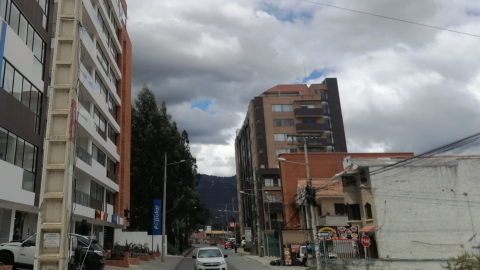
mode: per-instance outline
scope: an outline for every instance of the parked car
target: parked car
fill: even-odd
[[[81,235],[71,234],[70,237],[70,243],[71,249],[69,249],[69,269],[82,269],[103,270],[105,266],[105,255],[103,249],[99,246],[97,241]],[[36,233],[25,240],[18,241],[0,244],[0,262],[2,262],[6,265],[12,265],[15,267],[33,268],[36,244]]]
[[[196,255],[193,255],[192,258],[195,259],[194,264],[194,270],[218,269],[227,270],[227,265],[225,259],[229,256],[223,255],[220,249],[215,247],[205,247],[198,249]]]
[[[241,247],[244,248],[246,244],[246,240],[242,240],[241,243]]]
[[[225,241],[224,248],[227,249],[229,248],[232,249],[234,244],[231,242],[227,241],[226,243]]]
[[[210,244],[210,246],[217,246],[216,242],[215,241],[211,241]]]

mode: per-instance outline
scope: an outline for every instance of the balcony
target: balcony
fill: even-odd
[[[324,215],[326,216],[321,216],[318,220],[318,226],[343,226],[348,223],[348,216],[346,215]]]
[[[328,113],[324,112],[325,111],[321,108],[296,108],[298,109],[294,109],[294,113],[295,117],[321,117],[325,115],[328,115]]]
[[[316,132],[328,130],[331,130],[331,127],[328,125],[324,123],[297,123],[296,126],[296,131],[299,132]]]
[[[324,147],[328,146],[333,145],[332,141],[327,139],[328,138],[318,138],[316,139],[309,139],[307,143],[307,146],[316,147]],[[299,139],[297,140],[297,144],[302,145],[303,145],[303,140]]]
[[[86,163],[91,166],[92,164],[92,158],[91,154],[87,153],[89,152],[85,150],[79,146],[77,146],[76,149],[76,154],[78,158],[79,158]]]
[[[265,205],[267,208],[267,210],[269,206],[270,212],[282,212],[283,210],[283,203],[281,202],[269,202],[271,203],[266,202]]]

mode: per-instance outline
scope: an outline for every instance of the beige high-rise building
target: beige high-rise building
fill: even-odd
[[[308,140],[308,152],[347,152],[344,128],[337,82],[336,78],[327,78],[320,84],[313,84],[309,86],[303,84],[287,85],[277,85],[253,98],[249,104],[243,125],[237,132],[235,145],[236,149],[236,166],[237,188],[239,192],[239,216],[242,233],[246,227],[250,227],[255,234],[256,219],[254,208],[254,189],[253,180],[255,174],[257,181],[259,214],[259,223],[263,230],[273,230],[282,229],[288,220],[282,213],[283,206],[292,202],[285,202],[282,197],[277,156],[282,153],[290,153],[303,152],[303,142],[288,135],[297,134],[314,134],[317,138]]]

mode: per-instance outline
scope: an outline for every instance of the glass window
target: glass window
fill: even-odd
[[[264,182],[265,183],[264,186],[269,187],[273,186],[274,185],[273,183],[273,179],[265,179]]]
[[[13,4],[12,3],[11,7],[9,24],[14,31],[18,34],[19,23],[20,13],[17,7]]]
[[[293,126],[294,124],[294,123],[293,119],[274,119],[274,126]]]
[[[7,17],[5,16],[7,8],[7,1],[0,1],[0,16],[3,18]]]
[[[272,111],[275,112],[289,112],[293,111],[293,106],[290,104],[286,104],[282,105],[272,105]]]
[[[92,144],[92,157],[100,164],[105,167],[105,162],[106,156],[102,151],[98,149],[95,144]]]
[[[14,68],[7,62],[5,62],[5,70],[3,82],[3,89],[10,93],[12,93],[13,89],[14,73]]]
[[[373,219],[373,216],[371,206],[369,203],[366,203],[365,206],[366,219]]]
[[[35,31],[34,31],[32,26],[29,23],[28,27],[27,38],[27,42],[26,42],[28,47],[32,50],[33,50],[33,38]]]
[[[289,112],[293,111],[293,106],[291,105],[282,105],[282,111],[285,112]]]
[[[7,130],[4,129],[0,127],[0,160],[5,160],[6,156],[6,152],[7,144],[8,134]]]
[[[27,33],[28,23],[24,16],[22,15],[20,16],[19,31],[19,36],[24,42],[25,44],[27,41]]]
[[[23,167],[23,161],[24,149],[25,141],[19,137],[17,137],[17,142],[15,160],[15,164],[16,166]]]
[[[267,197],[267,202],[276,202],[276,196],[271,194],[268,194]]]
[[[304,119],[303,118],[302,123],[317,123],[317,120],[315,119]]]
[[[116,133],[111,125],[108,124],[108,134],[107,134],[109,139],[115,144],[116,144]]]
[[[111,204],[109,205],[114,205],[114,193],[108,190],[106,190],[106,203]]]
[[[35,176],[36,175],[32,173],[27,171],[23,171],[22,188],[23,189],[29,191],[34,192]]]
[[[17,138],[17,136],[11,133],[9,133],[8,136],[6,152],[6,157],[5,161],[10,162],[8,163],[14,164],[15,158],[15,153]]]
[[[21,97],[23,85],[23,76],[17,71],[15,71],[14,82],[13,88],[13,92],[12,94],[17,100],[21,101]]]
[[[39,90],[32,86],[32,89],[30,99],[30,107],[31,111],[38,115],[40,115],[41,106],[40,101],[41,103],[41,94],[39,91]]]
[[[33,48],[33,52],[36,58],[41,61],[43,58],[42,54],[43,46],[43,41],[37,33],[35,31],[34,36],[34,41]]]
[[[22,97],[21,100],[24,105],[28,108],[29,108],[30,104],[30,100],[31,84],[26,80],[24,80],[23,83]]]
[[[274,134],[275,141],[286,141],[287,139],[286,134]]]
[[[29,171],[29,172],[33,172],[35,150],[34,152],[34,146],[31,144],[27,142],[25,142],[23,166],[23,169]]]
[[[101,131],[106,132],[106,121],[105,119],[101,114],[100,117],[99,127]]]
[[[312,109],[316,107],[312,104],[307,104],[309,105],[301,105],[301,108],[307,108]]]

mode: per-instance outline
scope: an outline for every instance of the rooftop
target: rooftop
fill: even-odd
[[[311,94],[308,88],[305,84],[292,84],[288,85],[277,85],[271,88],[264,92],[262,93],[265,94],[292,94],[307,95],[311,95]]]

